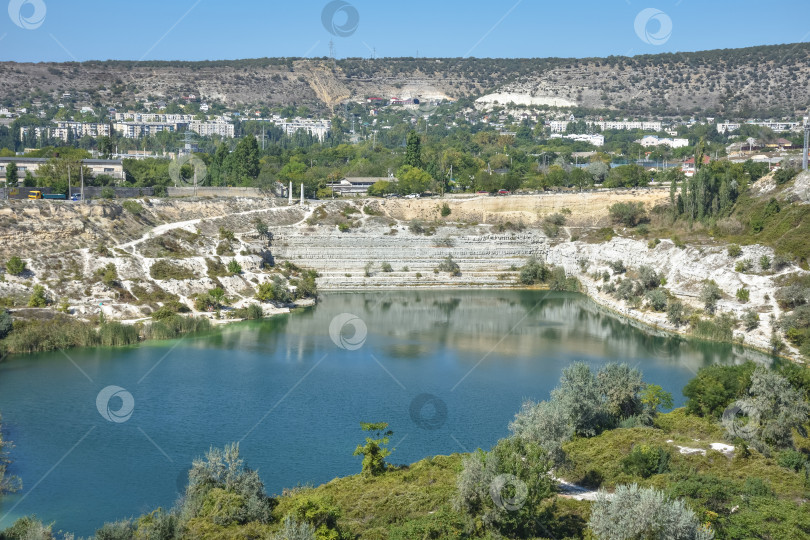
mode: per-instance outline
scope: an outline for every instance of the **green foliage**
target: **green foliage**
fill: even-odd
[[[667,307],[668,298],[666,290],[658,288],[647,292],[644,296],[651,308],[655,311],[664,311]]]
[[[565,225],[566,221],[566,217],[562,214],[558,213],[554,213],[547,216],[543,219],[542,226],[544,232],[547,236],[552,238],[558,236],[561,227]]]
[[[750,299],[750,290],[744,287],[742,288],[737,289],[736,294],[737,299],[742,303],[747,303]]]
[[[777,462],[780,466],[798,473],[799,472],[803,472],[807,466],[808,462],[808,457],[803,453],[792,449],[788,449],[781,452],[777,455]]]
[[[451,210],[450,206],[446,203],[443,203],[443,204],[440,209],[440,214],[442,217],[446,217],[450,215],[451,214]]]
[[[16,256],[12,256],[6,263],[6,269],[10,274],[15,275],[19,275],[25,271],[26,267],[26,263]]]
[[[793,179],[799,172],[799,170],[789,167],[783,167],[776,171],[773,177],[778,186],[786,183]]]
[[[199,318],[186,316],[175,315],[151,323],[143,328],[143,334],[145,339],[157,339],[161,340],[172,339],[188,334],[203,332],[210,329],[210,322],[208,318],[200,317]]]
[[[48,306],[49,300],[46,295],[44,287],[38,284],[33,286],[33,291],[28,301],[28,307],[36,307],[40,308]]]
[[[552,494],[552,485],[548,474],[550,463],[543,449],[535,443],[519,437],[513,437],[499,441],[493,449],[486,453],[480,450],[463,458],[463,469],[457,480],[458,491],[453,506],[470,518],[472,528],[478,532],[492,531],[512,537],[532,537],[543,531],[537,518],[541,503]]]
[[[629,227],[634,227],[646,219],[646,213],[643,203],[638,203],[629,202],[625,203],[615,203],[609,207],[609,214],[611,219],[616,223]]]
[[[710,540],[714,538],[714,531],[701,525],[696,513],[680,500],[670,500],[661,492],[653,488],[641,488],[636,484],[618,486],[611,497],[602,491],[593,504],[588,525],[597,538],[603,539],[658,538],[670,538],[674,540]]]
[[[648,412],[653,415],[658,413],[660,407],[666,409],[672,408],[673,404],[673,399],[672,394],[666,391],[659,385],[646,383],[639,396],[641,403]]]
[[[716,308],[717,301],[722,297],[722,292],[714,280],[706,280],[703,285],[700,292],[700,299],[708,313],[714,313]]]
[[[683,303],[679,300],[673,298],[668,300],[667,307],[667,320],[672,324],[678,327],[686,322],[687,315],[687,311]]]
[[[219,231],[219,238],[228,242],[232,242],[236,239],[233,231],[220,226]]]
[[[746,312],[743,318],[743,323],[746,331],[751,331],[757,328],[760,324],[759,315],[755,310],[749,308]]]
[[[753,267],[753,261],[748,258],[736,262],[735,267],[735,271],[741,273],[747,273],[751,271]]]
[[[810,405],[799,391],[782,375],[761,366],[756,368],[751,376],[751,383],[746,395],[734,403],[735,407],[746,416],[747,420],[736,415],[724,415],[723,424],[730,436],[740,437],[757,450],[767,455],[775,451],[793,448],[792,430],[806,436],[805,426],[810,415]]]
[[[766,271],[770,269],[772,261],[768,255],[762,255],[759,260],[760,267],[762,271]]]
[[[742,251],[741,247],[737,244],[729,244],[727,248],[728,255],[734,258],[739,257],[742,253]]]
[[[437,266],[438,272],[446,272],[455,277],[461,275],[461,271],[459,265],[449,255]]]
[[[640,444],[633,447],[631,451],[622,461],[622,466],[625,473],[643,478],[648,478],[655,474],[660,474],[665,472],[669,469],[670,455],[667,450],[659,446],[652,446],[644,444]]]
[[[239,456],[239,444],[226,445],[224,449],[212,448],[206,454],[204,459],[195,459],[188,475],[189,480],[180,511],[181,518],[186,521],[201,517],[223,526],[252,522],[269,523],[272,518],[272,511],[276,504],[275,500],[266,495],[263,484],[257,472],[249,468]]]
[[[274,276],[272,281],[264,282],[259,285],[256,297],[259,300],[263,302],[269,302],[290,303],[293,299],[292,295],[283,280],[280,276]]]
[[[393,268],[390,263],[386,262],[382,262],[384,263],[381,263],[381,271],[387,273],[393,272]]]
[[[100,194],[101,198],[110,200],[115,198],[115,192],[112,187],[105,186],[107,187],[103,187]]]
[[[687,397],[686,410],[689,414],[712,417],[719,419],[727,407],[737,399],[743,396],[750,384],[755,365],[749,362],[744,364],[727,366],[715,365],[700,368],[696,376],[687,383],[683,390],[683,395]]]
[[[416,168],[422,168],[421,145],[419,135],[414,131],[410,131],[407,136],[405,162],[405,166]],[[398,174],[398,178],[401,180]]]
[[[242,268],[240,264],[235,260],[232,260],[228,263],[227,268],[229,273],[234,274],[241,274],[242,272]]]
[[[10,312],[4,308],[0,308],[0,340],[6,337],[11,331],[13,327],[13,321],[12,316]]]
[[[42,521],[37,519],[36,516],[25,516],[18,519],[7,529],[0,531],[0,539],[5,540],[53,540],[52,525],[45,525]]]
[[[387,448],[392,431],[388,429],[388,424],[384,422],[374,423],[368,423],[360,422],[362,430],[372,434],[372,436],[366,437],[364,445],[358,445],[353,454],[354,456],[363,455],[362,468],[362,474],[370,476],[375,476],[384,473],[388,467],[385,458],[391,455],[392,451]]]
[[[127,200],[122,203],[122,207],[129,212],[134,215],[139,216],[144,210],[142,205],[137,202],[133,200]]]
[[[530,257],[520,271],[519,278],[519,283],[526,285],[530,285],[547,282],[550,276],[550,270],[543,261],[538,261],[535,257]]]
[[[195,279],[197,276],[192,270],[165,259],[160,259],[155,261],[150,268],[150,275],[153,279],[160,280],[182,280]]]

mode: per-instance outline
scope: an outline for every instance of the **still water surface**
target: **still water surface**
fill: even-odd
[[[368,293],[325,294],[317,307],[264,321],[233,325],[204,336],[121,349],[99,348],[16,357],[0,364],[0,403],[5,437],[15,442],[10,472],[23,478],[24,490],[0,501],[0,528],[10,525],[17,516],[33,514],[63,530],[90,536],[102,523],[173,505],[191,461],[212,447],[240,440],[242,457],[259,472],[270,494],[300,484],[317,484],[360,471],[360,460],[351,454],[363,437],[358,422],[387,421],[394,432],[392,462],[409,463],[430,455],[486,449],[508,434],[507,424],[525,399],[546,400],[565,366],[580,359],[596,367],[610,361],[623,361],[642,370],[646,379],[672,392],[677,407],[685,402],[680,390],[701,365],[738,362],[753,354],[731,346],[650,335],[603,311],[582,295],[533,291],[384,291]],[[329,325],[343,313],[356,315],[342,327]],[[110,390],[109,409],[98,393],[110,385],[122,388]]]

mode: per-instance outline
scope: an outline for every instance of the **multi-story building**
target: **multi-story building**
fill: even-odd
[[[659,121],[587,121],[587,125],[594,125],[598,126],[603,130],[627,130],[638,129],[648,131],[662,131],[662,123]]]
[[[661,145],[665,145],[671,148],[677,148],[686,147],[690,144],[687,138],[662,138],[652,135],[648,135],[636,141],[644,147],[652,147]]]
[[[164,131],[175,132],[188,125],[184,123],[130,122],[117,122],[113,125],[113,129],[121,134],[124,138],[137,138],[154,135]]]
[[[51,138],[58,138],[66,142],[71,138],[77,139],[86,135],[92,137],[109,136],[111,132],[110,124],[98,123],[86,123],[67,121],[55,121],[53,126],[24,126],[20,128],[20,139],[23,140],[26,134],[31,130],[33,130],[37,138],[44,136]]]
[[[202,136],[206,136],[217,135],[223,137],[234,137],[235,133],[235,129],[234,124],[222,121],[206,122],[199,121],[189,122],[188,128]]]

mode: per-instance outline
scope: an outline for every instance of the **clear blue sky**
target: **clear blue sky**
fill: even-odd
[[[411,0],[396,2],[353,0],[335,13],[333,31],[339,34],[355,12],[358,22],[354,31],[343,29],[344,36],[331,34],[321,20],[327,1],[217,0],[10,0],[9,11],[15,12],[16,24],[6,9],[0,10],[0,60],[29,61],[60,61],[97,59],[156,60],[192,60],[250,58],[273,56],[328,56],[330,39],[334,40],[336,56],[369,57],[375,48],[377,57],[408,56],[437,57],[520,57],[629,55],[802,42],[810,38],[810,2],[806,0],[755,1],[673,0],[593,0],[587,1],[507,0],[500,2],[441,0]],[[638,14],[649,7],[665,14],[650,21],[639,34],[648,38],[645,44],[633,26]],[[667,16],[671,23],[671,32],[660,33]]]

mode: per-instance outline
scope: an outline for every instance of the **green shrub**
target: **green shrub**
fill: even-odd
[[[619,223],[628,227],[633,227],[637,225],[641,222],[646,219],[646,212],[644,208],[644,204],[640,202],[626,202],[612,204],[609,208],[609,213],[610,217],[614,222]]]
[[[49,300],[42,285],[36,284],[38,285],[34,285],[32,294],[28,301],[28,307],[46,307],[49,302]]]
[[[771,260],[769,256],[767,255],[762,255],[759,260],[760,268],[761,266],[762,271],[766,271],[770,269],[771,265]]]
[[[750,299],[750,290],[744,287],[737,289],[736,294],[737,299],[742,303],[747,303]]]
[[[547,282],[550,276],[550,269],[542,262],[533,257],[531,257],[521,269],[519,275],[519,283],[526,285]]]
[[[26,263],[16,256],[12,256],[7,262],[6,265],[6,269],[10,274],[15,275],[19,275],[25,271],[26,267]]]
[[[776,171],[773,177],[775,181],[779,186],[786,183],[795,177],[799,172],[798,170],[790,167],[783,167]]]
[[[436,268],[439,272],[446,272],[453,276],[461,276],[460,266],[453,260],[451,256],[447,256]]]
[[[746,273],[750,272],[753,267],[753,261],[749,258],[747,258],[737,262],[735,266],[735,271],[741,273]]]
[[[659,312],[663,311],[667,308],[668,298],[666,291],[660,287],[646,292],[645,298],[652,309]]]
[[[737,244],[730,244],[727,248],[728,255],[735,258],[740,256],[742,254],[742,250],[740,246]]]
[[[669,299],[667,306],[667,320],[672,324],[678,327],[685,323],[687,318],[687,312],[683,303],[676,299]]]
[[[451,209],[448,204],[448,203],[445,202],[441,207],[440,211],[440,215],[443,217],[448,217],[451,213]]]
[[[714,280],[710,280],[705,281],[700,293],[700,298],[703,303],[705,308],[708,313],[714,313],[716,308],[717,301],[722,297],[722,292]]]
[[[165,259],[158,259],[150,268],[150,275],[153,279],[160,280],[180,280],[195,279],[197,276],[192,270],[176,264]]]
[[[234,274],[241,274],[242,272],[242,268],[240,264],[235,260],[231,260],[228,264],[227,268],[229,273]]]
[[[777,462],[780,466],[795,472],[803,472],[808,461],[807,456],[801,452],[792,449],[788,449],[779,453],[777,457]]]
[[[686,410],[689,414],[719,418],[727,407],[737,399],[744,395],[751,383],[751,376],[755,368],[755,364],[749,362],[739,365],[714,365],[700,368],[696,376],[687,383],[683,390],[683,395],[687,398]]]
[[[607,262],[608,266],[610,267],[614,274],[622,274],[626,272],[626,268],[624,262],[620,260],[615,260],[617,261]]]
[[[390,263],[384,261],[381,265],[381,271],[387,273],[393,272],[393,269]]]
[[[749,309],[745,314],[743,318],[743,323],[747,332],[755,329],[760,325],[759,317],[758,313],[754,309]]]
[[[139,216],[144,210],[142,205],[137,202],[133,200],[127,200],[122,203],[122,207],[126,210],[134,215]]]
[[[235,236],[233,231],[225,228],[220,226],[219,231],[219,238],[228,242],[231,242],[235,240]]]
[[[644,444],[640,444],[633,447],[629,454],[622,459],[621,464],[625,473],[643,478],[647,478],[655,474],[666,473],[669,467],[670,455],[666,449],[658,446],[651,446]]]
[[[114,199],[116,195],[114,189],[110,187],[106,187],[102,188],[100,196],[105,199]]]

